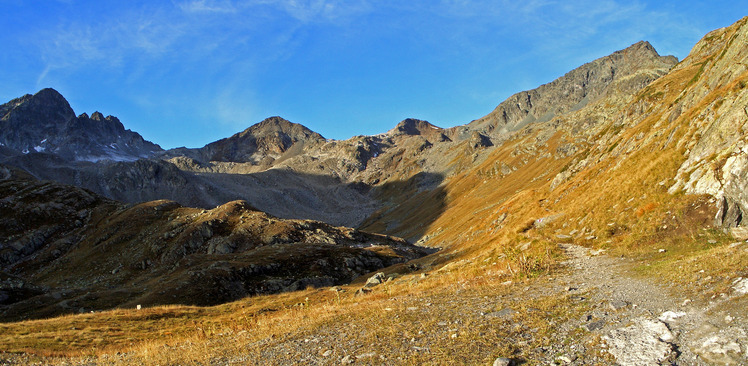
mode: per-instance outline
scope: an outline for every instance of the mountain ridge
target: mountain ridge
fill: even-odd
[[[0,106],[0,144],[21,154],[48,152],[55,154],[68,160],[77,161],[122,160],[129,161],[150,157],[162,151],[159,146],[142,138],[138,133],[125,129],[119,119],[110,115],[105,117],[98,111],[93,113],[91,117],[84,113],[77,117],[65,98],[54,89],[45,88],[33,95],[28,94],[10,101]]]
[[[200,199],[257,190],[245,201],[230,201],[210,209],[187,208],[167,199],[127,205],[101,199],[100,212],[64,205],[66,197],[96,194],[50,182],[38,182],[20,172],[1,170],[0,226],[7,229],[0,252],[13,261],[13,273],[0,274],[0,288],[16,316],[63,307],[64,312],[108,308],[104,300],[117,298],[129,308],[48,320],[0,325],[3,349],[87,356],[93,346],[109,345],[122,354],[77,359],[82,363],[227,363],[231,362],[320,363],[354,362],[488,364],[492,362],[559,364],[743,364],[747,354],[748,257],[746,211],[748,104],[748,16],[733,25],[707,34],[681,63],[658,56],[646,43],[578,69],[552,86],[529,92],[531,105],[513,107],[514,99],[502,103],[508,117],[440,131],[423,120],[405,119],[387,133],[340,141],[326,140],[287,149],[266,166],[260,161],[198,161],[186,156],[60,168],[57,160],[37,170],[59,169],[82,183],[97,179],[119,193],[161,195],[160,184],[175,176]],[[440,251],[366,275],[367,266],[340,281],[353,283],[324,289],[330,282],[301,274],[303,281],[262,277],[278,269],[256,261],[280,257],[337,275],[346,262],[335,249],[310,256],[307,240],[341,240],[354,246],[341,252],[375,250],[354,231],[360,229],[394,248],[410,248],[394,235]],[[295,291],[281,295],[255,296],[216,307],[196,308],[181,306],[133,309],[138,303],[153,304],[178,294],[229,299],[246,295],[257,281]],[[342,229],[315,222],[275,218],[252,209],[282,208],[357,222],[358,229]],[[132,331],[139,340],[78,336],[93,329],[112,336]],[[44,285],[57,289],[61,278],[72,288],[44,295]],[[44,216],[65,219],[63,226],[40,225]],[[140,327],[162,318],[163,333]],[[102,327],[110,318],[138,320],[118,321],[116,330]],[[81,345],[53,337],[70,333]],[[25,155],[31,171],[37,162],[33,153]],[[87,297],[88,287],[103,291]],[[387,249],[372,255],[393,256]],[[123,282],[124,292],[110,292]],[[70,232],[81,237],[65,240]]]
[[[84,186],[108,197],[133,202],[165,198],[174,200],[184,205],[211,208],[227,199],[243,199],[258,208],[285,218],[303,218],[320,220],[342,225],[357,226],[377,210],[392,208],[396,203],[410,199],[422,191],[436,189],[443,180],[484,159],[520,126],[502,130],[487,129],[477,120],[462,126],[440,129],[426,121],[411,118],[402,121],[385,134],[353,137],[347,140],[329,140],[299,124],[292,123],[280,117],[271,117],[231,136],[208,144],[201,148],[179,148],[157,153],[148,163],[120,162],[113,169],[110,163],[87,165],[73,162],[63,164],[51,158],[32,154],[7,158],[5,163],[23,167],[39,178],[57,180],[64,183]],[[610,79],[592,78],[587,84],[588,89],[628,95],[664,72],[670,65],[658,61],[673,59],[659,56],[649,44],[640,42],[626,49],[584,65],[546,85],[562,85],[573,89],[574,79],[569,74],[590,74],[591,65],[606,64],[608,73],[619,68],[623,70]],[[267,189],[247,188],[277,184],[258,177],[264,172],[270,172],[262,177],[283,176],[291,179],[288,183],[301,189],[283,192],[295,202],[307,202],[311,205],[302,210],[286,210],[269,200]],[[310,177],[329,177],[342,192],[336,195],[315,195],[318,199],[310,200],[305,191],[326,192],[315,183],[304,183],[304,179],[296,179],[299,175]],[[398,199],[385,198],[381,194],[384,184],[395,185],[399,182],[413,182],[415,190],[402,190]],[[551,100],[566,97],[556,88],[547,93],[536,89],[516,94],[529,93]],[[360,214],[345,219],[344,207],[361,206]],[[184,189],[162,183],[182,181]],[[140,176],[138,181],[131,179],[121,180],[118,176]],[[281,192],[274,188],[271,196],[278,198]],[[639,69],[634,60],[646,60]],[[579,104],[577,97],[565,105]],[[629,87],[619,87],[632,81]],[[347,202],[336,197],[346,197]]]

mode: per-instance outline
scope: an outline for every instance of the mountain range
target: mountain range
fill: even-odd
[[[99,113],[75,115],[64,97],[51,88],[0,105],[0,264],[0,317],[18,319],[141,304],[218,304],[254,295],[344,284],[393,264],[400,275],[458,265],[506,265],[502,273],[538,273],[551,261],[560,241],[609,250],[627,250],[678,240],[689,242],[708,229],[747,240],[748,188],[748,18],[707,34],[683,61],[659,55],[649,43],[641,42],[581,66],[548,84],[512,95],[485,116],[456,127],[442,128],[420,119],[404,119],[386,133],[334,141],[281,117],[270,117],[234,135],[197,148],[163,149],[124,127],[117,118]],[[748,277],[746,268],[731,268],[731,275]]]

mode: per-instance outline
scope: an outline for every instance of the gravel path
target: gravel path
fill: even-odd
[[[603,334],[604,345],[619,365],[748,365],[748,338],[746,317],[745,296],[734,295],[707,302],[675,297],[670,294],[670,290],[646,279],[632,277],[628,272],[629,264],[626,260],[607,256],[580,246],[565,244],[563,248],[570,258],[566,263],[570,270],[567,275],[559,279],[555,286],[565,286],[565,290],[588,298],[594,309],[580,321],[583,328]],[[583,359],[573,364],[586,364]]]

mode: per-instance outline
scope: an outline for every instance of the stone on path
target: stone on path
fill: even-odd
[[[493,366],[509,366],[513,365],[513,363],[511,359],[502,357],[499,357],[493,362]]]
[[[672,322],[686,315],[686,313],[685,312],[681,312],[665,311],[665,312],[661,314],[658,318],[659,320],[667,323]]]
[[[676,357],[673,346],[670,342],[674,339],[673,335],[665,324],[657,320],[645,318],[633,319],[633,324],[629,326],[611,331],[609,335],[604,337],[605,340],[608,345],[608,352],[614,356],[618,364],[625,366],[658,365],[672,357]]]

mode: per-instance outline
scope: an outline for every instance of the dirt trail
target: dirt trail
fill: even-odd
[[[277,360],[281,363],[307,362],[311,364],[336,364],[352,362],[359,364],[411,364],[413,353],[425,354],[428,362],[440,362],[440,356],[434,351],[444,345],[443,339],[453,337],[469,328],[485,331],[504,323],[524,330],[505,340],[521,351],[516,355],[507,354],[516,364],[541,365],[599,365],[604,364],[637,365],[748,365],[748,343],[745,305],[747,296],[730,296],[710,301],[688,299],[672,295],[673,291],[662,284],[632,275],[631,260],[613,257],[572,244],[562,244],[568,258],[565,267],[552,278],[531,282],[526,286],[518,284],[517,291],[508,295],[487,296],[483,293],[456,288],[453,293],[433,297],[400,299],[399,305],[423,319],[432,319],[431,326],[420,327],[418,322],[402,316],[399,321],[405,323],[414,322],[406,327],[415,331],[407,337],[385,337],[386,348],[373,349],[366,342],[372,338],[372,329],[355,325],[354,319],[347,326],[336,323],[304,335],[261,346],[261,358]],[[550,343],[540,347],[531,346],[534,329],[524,327],[516,312],[537,310],[523,308],[519,303],[529,297],[539,298],[559,295],[570,298],[571,302],[588,311],[556,324]],[[549,315],[546,322],[558,320]],[[479,348],[475,352],[493,351]]]
[[[708,302],[688,299],[671,295],[670,290],[647,279],[633,277],[629,271],[630,266],[627,260],[608,256],[576,245],[564,244],[563,248],[569,256],[567,274],[554,283],[557,291],[566,290],[583,298],[588,296],[593,310],[581,320],[583,328],[603,334],[604,345],[619,365],[748,365],[748,338],[746,317],[745,296],[725,296]],[[579,360],[576,364],[586,364],[585,360]]]

